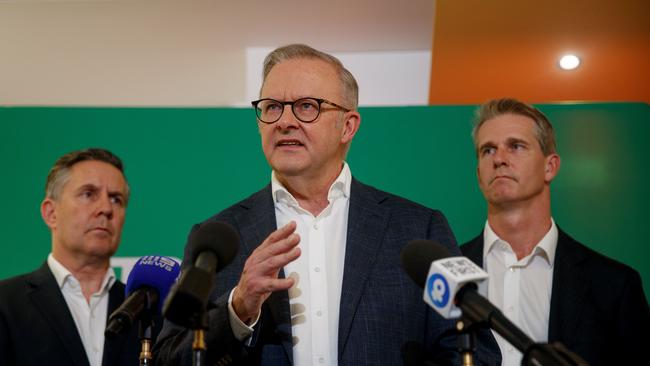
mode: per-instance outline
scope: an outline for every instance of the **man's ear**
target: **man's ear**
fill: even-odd
[[[41,215],[46,225],[51,229],[55,228],[57,220],[56,209],[56,202],[50,198],[45,198],[42,202],[40,207]]]
[[[548,184],[553,180],[560,170],[561,160],[559,154],[553,153],[545,158],[545,180]]]
[[[346,144],[352,141],[360,126],[361,118],[360,114],[356,111],[345,112],[341,134],[341,143]]]

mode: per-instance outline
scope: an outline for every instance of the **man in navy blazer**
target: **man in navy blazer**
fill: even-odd
[[[45,263],[37,271],[0,281],[0,365],[7,366],[68,365],[81,366],[138,365],[139,344],[136,331],[109,339],[104,339],[104,329],[108,315],[124,301],[124,285],[116,281],[108,262],[119,246],[129,192],[121,160],[105,149],[88,149],[69,153],[58,159],[48,175],[45,198],[41,205],[41,214],[52,235],[52,251]]]
[[[477,173],[480,187],[488,204],[488,218],[483,233],[461,247],[463,254],[486,269],[490,276],[488,298],[503,310],[505,314],[538,342],[560,342],[592,365],[636,364],[642,363],[643,347],[649,344],[650,317],[639,274],[631,268],[604,256],[579,243],[557,227],[551,217],[550,202],[550,184],[561,166],[552,125],[540,111],[529,105],[513,99],[500,99],[488,102],[481,107],[473,133],[478,160]],[[505,365],[519,364],[520,356],[503,338],[497,337]]]
[[[422,291],[400,267],[400,250],[412,239],[428,239],[440,241],[453,253],[459,253],[453,234],[441,213],[360,183],[353,178],[344,157],[360,124],[360,116],[357,110],[358,90],[355,79],[336,58],[304,45],[290,45],[274,50],[265,60],[261,99],[254,102],[264,153],[273,170],[270,184],[262,190],[207,220],[224,222],[233,226],[241,237],[239,252],[232,263],[216,275],[216,286],[210,299],[209,324],[206,336],[208,365],[397,365],[405,360],[420,364],[432,359],[444,365],[458,361],[453,323],[439,316],[422,301]],[[166,321],[154,350],[159,365],[190,365],[192,333]],[[480,364],[498,364],[499,356],[489,332],[480,332],[476,356]],[[184,265],[191,256],[186,249]]]

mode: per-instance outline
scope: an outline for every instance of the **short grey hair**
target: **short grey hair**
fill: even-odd
[[[534,129],[534,133],[544,155],[548,156],[557,152],[554,128],[546,116],[538,109],[533,106],[512,98],[493,99],[485,103],[477,110],[475,124],[472,131],[472,138],[478,155],[478,146],[477,135],[480,128],[486,121],[502,115],[509,114],[520,115],[532,119],[535,125]]]
[[[122,174],[126,183],[126,177],[124,174],[124,167],[121,159],[111,152],[105,149],[99,148],[90,148],[82,150],[72,151],[60,157],[51,168],[47,177],[45,189],[46,197],[54,200],[58,200],[65,185],[70,178],[71,168],[76,164],[83,161],[99,161],[107,163],[118,169]],[[127,181],[125,196],[125,207],[128,203],[130,193],[130,189]]]
[[[293,59],[305,58],[318,59],[326,62],[334,67],[338,72],[342,88],[342,93],[346,103],[346,107],[352,110],[356,110],[358,106],[358,84],[351,72],[345,68],[339,59],[331,55],[315,49],[309,46],[302,44],[290,44],[276,49],[267,55],[264,61],[263,72],[263,85],[272,68],[281,62]]]

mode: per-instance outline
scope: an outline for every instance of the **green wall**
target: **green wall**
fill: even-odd
[[[4,194],[0,211],[1,255],[0,279],[29,271],[41,264],[50,249],[50,235],[39,214],[47,172],[57,157],[71,150],[93,146],[107,147],[123,158],[133,194],[118,256],[138,256],[158,253],[181,257],[186,235],[191,225],[206,218],[264,186],[270,180],[270,171],[263,157],[252,110],[232,108],[76,108],[0,107],[0,192]],[[641,272],[646,291],[650,294],[650,246],[645,242],[650,236],[650,224],[646,223],[650,197],[647,192],[650,125],[650,105],[641,103],[581,104],[540,105],[557,129],[562,165],[560,173],[552,185],[553,215],[559,225],[573,236],[594,249],[630,265]],[[469,136],[474,106],[362,108],[362,126],[353,144],[348,161],[355,176],[362,181],[444,211],[460,243],[478,234],[484,225],[485,204],[476,183],[473,147]]]

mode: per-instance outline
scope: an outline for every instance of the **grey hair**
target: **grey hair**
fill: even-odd
[[[267,55],[264,61],[263,72],[263,85],[272,68],[281,62],[293,59],[305,58],[318,59],[326,62],[334,67],[338,72],[342,88],[342,94],[347,104],[346,107],[352,110],[356,110],[358,106],[358,84],[351,72],[345,68],[339,59],[333,56],[315,49],[309,46],[302,44],[290,44],[276,49]]]
[[[51,168],[47,177],[45,189],[46,197],[51,199],[56,200],[60,197],[63,188],[70,178],[71,168],[76,164],[83,161],[99,161],[107,163],[118,169],[122,174],[126,183],[126,177],[124,174],[124,167],[121,159],[111,152],[105,149],[99,148],[89,148],[82,150],[72,151],[60,157]],[[125,205],[129,203],[130,189],[127,182],[125,196]]]

